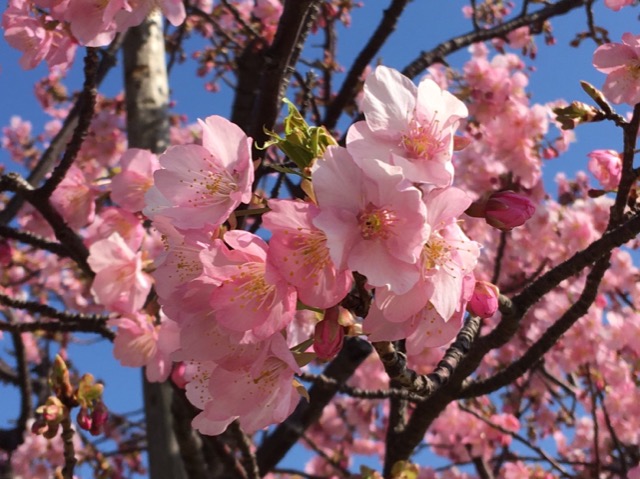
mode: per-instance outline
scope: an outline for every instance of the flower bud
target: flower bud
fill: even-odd
[[[76,417],[77,422],[80,428],[85,430],[90,431],[92,427],[92,420],[91,416],[88,411],[86,407],[81,407]]]
[[[178,363],[174,364],[170,377],[172,381],[177,387],[181,389],[185,389],[188,382],[185,378],[186,369],[186,365],[183,361]]]
[[[101,433],[108,419],[108,410],[105,405],[102,401],[97,401],[94,407],[91,416],[92,425],[91,423],[90,433],[93,435],[97,435]]]
[[[575,128],[578,124],[582,123],[598,121],[604,119],[602,112],[593,106],[581,102],[573,101],[570,105],[563,107],[557,107],[552,110],[556,114],[556,119],[561,125],[562,129],[567,130]]]
[[[508,231],[515,227],[523,225],[535,212],[536,208],[534,203],[529,199],[510,190],[506,190],[492,194],[487,201],[485,205],[485,219],[488,224],[504,231]]]
[[[499,291],[498,287],[491,283],[483,281],[476,281],[473,294],[467,305],[467,310],[472,314],[481,318],[490,318],[498,310],[499,304]]]
[[[314,335],[314,350],[320,360],[328,360],[336,356],[342,347],[345,333],[343,327],[339,323],[340,309],[337,305],[326,310],[323,320],[316,324]]]

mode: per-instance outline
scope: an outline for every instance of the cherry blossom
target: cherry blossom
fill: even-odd
[[[275,267],[279,269],[288,282],[295,286],[300,300],[308,306],[323,308],[335,305],[346,296],[352,285],[352,275],[350,271],[338,269],[331,259],[325,234],[313,224],[313,220],[320,212],[319,208],[311,203],[306,203],[273,199],[268,202],[271,211],[263,216],[263,223],[272,233],[269,244],[268,261]]]
[[[426,209],[419,190],[406,181],[399,167],[383,163],[377,160],[371,160],[365,173],[355,162],[347,150],[339,147],[329,147],[322,160],[317,162],[312,171],[314,186],[321,212],[313,219],[313,223],[325,233],[332,260],[340,268],[347,267],[366,276],[369,283],[374,286],[388,286],[393,292],[402,293],[408,291],[418,279],[417,262],[423,245],[429,235],[429,226],[425,223]]]
[[[631,33],[625,33],[622,37],[622,43],[607,43],[597,48],[593,56],[593,64],[596,69],[607,75],[603,88],[604,95],[612,102],[617,104],[626,103],[633,105],[640,102],[640,36],[636,36]]]
[[[127,314],[136,312],[143,306],[151,287],[152,282],[148,274],[142,271],[142,261],[141,254],[133,251],[118,233],[113,233],[108,238],[95,242],[90,248],[88,262],[92,269],[96,274],[92,286],[92,290],[98,302],[104,305],[111,310]]]
[[[432,79],[424,79],[417,87],[407,78],[395,70],[380,65],[365,80],[364,96],[360,104],[367,121],[355,123],[349,130],[347,138],[347,149],[361,167],[368,167],[369,160],[376,159],[400,166],[406,177],[413,181],[446,186],[451,184],[453,176],[452,156],[454,134],[460,120],[468,115],[467,107],[448,91],[441,89]]]
[[[224,240],[232,249],[219,240],[214,241],[213,250],[203,250],[200,255],[203,265],[203,278],[216,282],[220,285],[213,290],[209,299],[211,306],[216,313],[216,320],[223,326],[235,331],[251,331],[258,339],[265,339],[284,328],[293,320],[296,304],[296,296],[295,289],[287,283],[280,273],[267,262],[268,245],[259,237],[247,232],[235,230],[225,234]]]
[[[204,121],[200,121],[203,133],[203,145],[182,145],[170,147],[158,160],[163,168],[154,172],[154,186],[147,192],[145,214],[153,218],[157,215],[167,216],[172,219],[176,228],[197,229],[208,225],[214,227],[223,223],[229,215],[241,202],[248,203],[251,197],[251,184],[253,180],[253,166],[251,162],[251,141],[240,128],[220,116],[210,116]]]

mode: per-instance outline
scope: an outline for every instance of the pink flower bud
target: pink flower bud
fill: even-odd
[[[314,335],[314,350],[320,360],[328,360],[336,356],[342,347],[345,333],[343,328],[338,321],[340,314],[340,308],[337,306],[327,309],[323,320],[316,324]]]
[[[595,150],[587,155],[590,159],[588,165],[589,170],[606,190],[613,190],[617,188],[621,178],[622,170],[622,161],[619,153],[613,150]]]
[[[170,376],[172,381],[177,387],[181,389],[185,389],[186,385],[189,382],[185,379],[186,365],[183,361],[174,365],[173,369]]]
[[[481,318],[489,318],[498,310],[499,302],[499,291],[498,287],[491,283],[483,281],[476,281],[474,291],[472,297],[468,303],[467,308],[470,313]]]
[[[92,425],[91,423],[90,433],[93,435],[97,435],[101,434],[103,427],[108,419],[108,410],[102,401],[97,401],[94,406],[93,411],[91,415]]]
[[[87,408],[82,407],[79,411],[76,417],[76,420],[80,428],[85,430],[90,431],[92,426],[92,421],[91,416],[88,412]]]
[[[485,207],[485,219],[488,224],[504,231],[508,231],[515,227],[523,225],[535,212],[536,208],[533,202],[527,198],[512,191],[508,190],[492,194],[487,201]]]

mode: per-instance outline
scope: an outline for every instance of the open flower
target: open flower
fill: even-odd
[[[203,250],[200,256],[203,263],[203,280],[219,284],[211,293],[210,304],[216,314],[216,320],[223,326],[234,331],[250,331],[259,339],[264,339],[283,329],[293,320],[296,306],[296,296],[295,289],[287,283],[280,273],[266,262],[268,246],[261,238],[248,232],[233,229],[225,234],[224,241],[234,249],[230,250],[221,240],[215,240],[211,251]]]
[[[369,284],[378,287],[387,286],[393,291],[400,294],[409,290],[418,281],[418,270],[415,266],[421,253],[422,246],[429,236],[429,228],[425,221],[426,208],[421,198],[421,192],[405,179],[400,168],[373,159],[367,166],[366,173],[354,161],[346,149],[338,147],[329,147],[323,158],[314,165],[312,177],[320,212],[313,220],[314,225],[324,231],[332,260],[340,268],[347,267],[366,276]]]
[[[374,158],[401,167],[406,177],[411,181],[429,183],[444,187],[450,185],[453,178],[453,167],[451,163],[454,143],[454,134],[460,119],[469,115],[466,106],[448,91],[442,90],[432,79],[425,79],[416,87],[412,81],[394,69],[380,66],[366,78],[361,107],[367,120],[358,122],[351,127],[347,135],[347,149],[362,167]]]
[[[238,126],[219,116],[211,116],[200,122],[203,132],[203,145],[180,145],[171,147],[158,159],[163,168],[154,172],[155,185],[147,193],[145,197],[147,204],[144,213],[153,219],[157,215],[169,217],[176,228],[187,229],[198,229],[208,226],[215,227],[221,225],[241,202],[248,203],[251,198],[251,185],[253,181],[253,165],[251,161],[251,141]]]
[[[349,270],[337,268],[330,256],[325,233],[312,224],[312,220],[321,212],[315,204],[294,201],[273,199],[269,201],[270,212],[264,215],[263,224],[273,232],[269,245],[268,259],[271,264],[278,269],[289,283],[295,286],[301,301],[307,305],[318,308],[327,308],[335,305],[343,299],[351,288],[353,276]]]
[[[91,245],[87,261],[91,268],[96,274],[92,286],[92,290],[98,302],[113,311],[128,314],[138,311],[144,304],[152,284],[150,276],[142,270],[142,260],[140,252],[134,252],[118,233],[113,233],[108,238],[97,241]]]
[[[607,77],[603,86],[603,93],[610,101],[617,104],[626,103],[632,105],[640,102],[640,36],[635,36],[629,32],[622,35],[622,43],[609,43],[599,46],[594,53],[593,60],[594,67],[601,72],[606,73]]]

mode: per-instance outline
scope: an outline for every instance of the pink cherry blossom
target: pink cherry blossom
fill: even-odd
[[[313,219],[321,212],[315,204],[296,201],[271,199],[268,204],[272,211],[263,216],[263,224],[273,233],[270,239],[268,257],[270,264],[277,268],[288,282],[295,286],[300,300],[306,305],[318,308],[325,308],[335,305],[345,297],[352,285],[352,275],[350,271],[337,268],[331,258],[325,234],[313,224]]]
[[[95,214],[95,199],[96,195],[92,188],[88,185],[84,174],[77,166],[72,165],[64,178],[52,194],[51,201],[53,205],[63,217],[70,227],[78,229],[93,221]]]
[[[138,313],[128,317],[123,317],[110,320],[109,324],[117,328],[113,353],[115,357],[123,366],[136,367],[146,367],[146,375],[148,380],[152,382],[161,382],[167,379],[171,371],[172,362],[169,358],[170,354],[179,347],[178,336],[179,332],[176,323],[163,316],[162,321],[159,325],[154,324],[155,319],[147,315]]]
[[[224,240],[233,250],[219,240],[215,240],[212,250],[203,250],[200,255],[203,265],[203,279],[221,284],[213,290],[209,299],[211,306],[216,313],[216,320],[223,326],[235,331],[251,331],[259,339],[265,339],[286,327],[293,319],[296,306],[296,296],[295,289],[287,283],[278,271],[266,262],[268,246],[260,237],[244,231],[235,230],[225,233]]]
[[[496,228],[507,231],[522,225],[534,215],[536,209],[535,204],[528,198],[509,190],[493,193],[486,202],[484,212],[487,223]]]
[[[113,233],[106,239],[97,241],[90,247],[87,261],[96,275],[93,282],[92,290],[98,302],[113,311],[128,314],[138,311],[144,304],[151,287],[151,279],[149,275],[142,271],[142,263],[141,254],[133,251],[118,233]]]
[[[617,152],[613,150],[595,150],[587,155],[590,159],[588,165],[589,170],[606,190],[613,190],[617,189],[622,173],[622,164],[621,155]]]
[[[474,293],[467,306],[468,310],[473,314],[482,318],[489,318],[498,310],[499,302],[498,303],[499,292],[498,288],[493,284],[483,281],[477,281],[474,288]]]
[[[233,420],[238,419],[244,431],[251,434],[271,424],[284,421],[293,411],[299,400],[299,395],[292,382],[294,373],[300,371],[282,336],[277,334],[260,344],[260,350],[253,357],[252,361],[237,369],[226,369],[211,362],[200,365],[200,374],[186,386],[187,396],[192,403],[204,410],[193,420],[192,425],[204,434],[215,435],[222,433]]]
[[[458,224],[458,218],[467,208],[471,200],[462,190],[450,187],[443,189],[434,189],[426,194],[425,201],[427,208],[427,223],[430,227],[431,234],[423,246],[418,264],[420,278],[410,291],[404,294],[397,294],[387,288],[376,290],[375,301],[389,321],[398,322],[403,321],[426,308],[432,309],[446,321],[458,310],[463,292],[464,278],[475,268],[480,251],[480,245],[467,237]]]
[[[197,229],[209,225],[214,227],[221,225],[241,202],[248,203],[252,196],[251,187],[253,179],[253,165],[251,161],[251,141],[238,126],[219,116],[210,116],[204,121],[199,121],[203,131],[203,145],[181,145],[170,147],[159,159],[162,168],[154,173],[155,186],[150,189],[145,197],[148,204],[143,213],[152,218],[158,214],[171,218],[176,228]]]
[[[8,44],[24,54],[19,61],[22,68],[27,69],[35,68],[45,57],[48,53],[52,40],[52,36],[39,21],[30,16],[27,2],[14,1],[9,3],[8,9],[4,12],[2,20],[2,26],[4,30],[4,36]]]
[[[374,303],[363,325],[364,330],[372,341],[405,339],[413,354],[418,354],[426,347],[440,346],[450,341],[460,329],[466,305],[473,291],[472,271],[476,265],[480,251],[478,243],[470,240],[462,231],[458,223],[458,218],[469,205],[470,200],[462,190],[451,187],[443,189],[434,189],[426,193],[427,221],[432,233],[423,247],[418,265],[419,279],[406,294],[396,294],[388,288],[377,289]]]
[[[460,119],[465,118],[468,113],[466,106],[452,94],[442,89],[431,79],[424,79],[417,87],[407,78],[397,71],[380,65],[366,79],[361,107],[367,121],[355,123],[349,130],[347,137],[347,149],[363,168],[371,158],[401,166],[406,177],[412,181],[428,183],[444,186],[450,185],[453,177],[452,155],[454,134]]]
[[[120,163],[121,171],[112,178],[111,189],[111,198],[120,206],[128,211],[133,212],[141,211],[145,205],[145,201],[144,196],[147,190],[153,186],[153,173],[161,167],[156,155],[147,150],[137,149],[133,148],[126,151],[122,156]]]
[[[633,2],[633,0],[605,0],[605,6],[615,11],[618,11],[625,6],[631,5]]]
[[[616,104],[625,103],[632,105],[640,102],[640,36],[636,36],[631,33],[625,33],[622,37],[622,43],[607,43],[597,48],[593,57],[593,64],[596,69],[607,75],[603,88],[604,95],[612,102]]]
[[[429,234],[429,228],[425,221],[426,209],[421,199],[421,192],[405,179],[400,168],[373,159],[367,164],[366,174],[355,162],[346,149],[338,147],[330,147],[325,153],[324,157],[313,166],[312,175],[315,192],[319,203],[320,213],[313,219],[313,223],[326,234],[328,247],[333,261],[340,268],[347,267],[366,276],[369,283],[374,286],[387,286],[394,292],[403,293],[409,290],[419,278],[418,270],[415,266]]]
[[[115,15],[118,11],[126,6],[126,0],[89,1],[83,0],[69,0],[65,15],[65,19],[69,22],[71,31],[80,44],[94,47],[106,45],[114,38],[116,26],[113,20]]]

